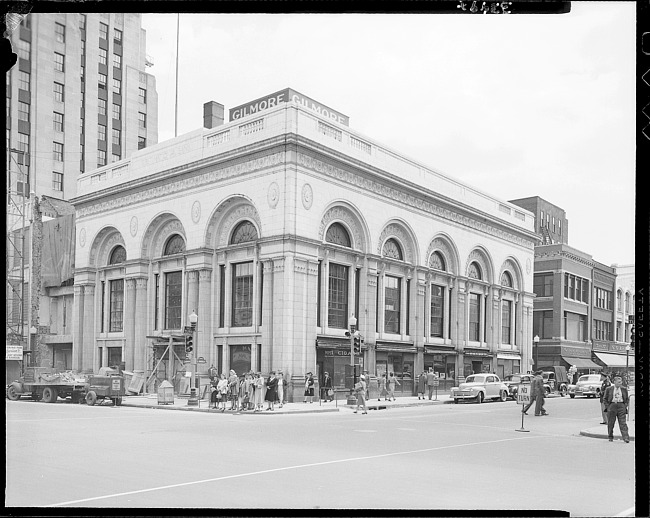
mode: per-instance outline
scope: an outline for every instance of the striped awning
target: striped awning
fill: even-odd
[[[597,352],[593,353],[604,363],[609,367],[624,367],[628,366],[632,369],[635,365],[634,360],[634,356],[630,355],[630,356],[625,355]]]
[[[574,365],[580,369],[593,369],[598,370],[603,367],[595,363],[589,359],[583,358],[568,357],[562,356],[563,360],[567,362],[570,365]]]

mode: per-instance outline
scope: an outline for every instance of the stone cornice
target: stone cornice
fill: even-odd
[[[410,187],[405,185],[400,189],[390,186],[388,180],[380,181],[366,177],[348,170],[340,168],[299,152],[296,157],[298,165],[319,173],[324,174],[332,178],[357,187],[369,193],[381,196],[392,201],[415,208],[427,213],[471,228],[519,245],[526,248],[533,248],[536,242],[534,234],[522,229],[521,234],[530,234],[530,238],[526,239],[483,222],[477,219],[443,207],[426,199],[422,195],[417,196],[408,191],[414,191]],[[432,192],[427,198],[433,198]]]

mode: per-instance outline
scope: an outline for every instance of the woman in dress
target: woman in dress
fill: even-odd
[[[383,373],[381,377],[378,382],[379,394],[379,395],[378,401],[381,401],[381,397],[384,397],[385,400],[387,400],[388,393],[387,390],[387,380],[386,373]]]
[[[242,395],[241,410],[248,410],[253,409],[254,386],[252,372],[245,373],[244,379],[242,383]]]
[[[226,408],[226,402],[228,390],[228,381],[226,378],[225,374],[222,373],[219,380],[217,384],[217,389],[218,393],[217,400],[217,410],[221,406],[222,413]]]
[[[263,409],[263,398],[264,380],[261,373],[257,372],[255,376],[254,383],[255,388],[254,397],[255,412],[262,411]]]
[[[277,394],[277,390],[278,380],[275,375],[275,371],[271,371],[270,375],[266,383],[267,391],[266,389],[265,399],[267,402],[267,410],[274,411],[274,404]]]
[[[305,377],[305,386],[304,399],[304,403],[306,403],[308,397],[310,403],[313,403],[314,389],[314,381],[312,373],[308,372]]]
[[[422,372],[417,381],[418,385],[417,391],[418,393],[418,399],[425,399],[426,381],[426,373]]]
[[[228,390],[229,398],[231,403],[230,410],[237,410],[237,405],[239,386],[239,378],[234,370],[230,370],[228,381],[228,385],[229,391]]]
[[[396,385],[399,386],[400,384],[392,371],[390,374],[388,378],[388,396],[389,400],[395,401],[394,393]]]

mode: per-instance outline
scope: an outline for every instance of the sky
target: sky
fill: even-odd
[[[230,108],[289,87],[350,117],[350,128],[437,171],[502,200],[539,196],[565,210],[569,224],[569,245],[605,264],[634,264],[635,168],[635,2],[571,2],[571,13],[558,15],[398,14],[180,14],[178,90],[178,136],[202,127],[204,102],[215,101],[225,105],[226,119]],[[159,143],[175,136],[176,62],[176,14],[143,14],[142,22],[147,34],[147,53],[154,65],[147,70],[156,77],[159,108]]]

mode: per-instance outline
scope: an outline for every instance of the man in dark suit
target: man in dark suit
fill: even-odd
[[[608,439],[611,443],[613,440],[613,432],[616,419],[618,418],[619,428],[624,441],[629,444],[629,438],[628,427],[626,423],[626,416],[629,404],[629,398],[627,389],[622,386],[622,379],[619,375],[614,378],[614,385],[607,388],[603,399],[606,408],[607,416]]]
[[[544,408],[545,394],[542,373],[544,371],[537,370],[532,380],[530,389],[531,397],[530,402],[522,410],[523,413],[527,415],[527,412],[532,405],[535,404],[535,416],[544,416],[549,415]]]

